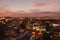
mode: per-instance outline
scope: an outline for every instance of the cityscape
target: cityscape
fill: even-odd
[[[60,40],[60,18],[56,19],[57,18],[51,19],[53,18],[43,18],[37,17],[39,18],[35,17],[0,17],[0,40]]]
[[[0,0],[0,40],[60,40],[60,0]]]

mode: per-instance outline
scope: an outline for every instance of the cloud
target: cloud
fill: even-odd
[[[4,10],[8,8],[6,7],[10,6],[8,4],[4,4],[4,5],[0,7],[0,10]]]
[[[15,13],[26,13],[26,11],[18,11]]]
[[[12,16],[12,12],[5,10],[0,10],[0,17],[5,16]]]
[[[49,2],[48,1],[45,1],[45,2],[38,2],[38,0],[32,0],[33,2],[32,4],[34,7],[41,7],[41,6],[46,6],[46,5],[49,5]],[[41,0],[42,1],[42,0]],[[43,1],[44,1],[44,0]]]
[[[0,17],[6,16],[17,17],[24,17],[28,16],[35,17],[42,17],[49,16],[47,17],[52,16],[58,16],[59,18],[60,14],[60,13],[56,12],[58,13],[54,12],[40,12],[37,10],[33,10],[32,12],[28,13],[21,13],[15,12],[17,13],[9,11],[8,11],[4,10],[6,11],[1,11],[0,13]]]
[[[33,6],[37,7],[44,6],[48,5],[48,3],[34,3]]]
[[[60,0],[40,0],[38,3],[38,0],[31,0],[33,1],[32,5],[33,3],[33,6],[38,7],[44,6],[51,5],[59,1],[60,1]],[[42,2],[43,1],[45,2]]]
[[[60,7],[59,9],[57,8],[58,9],[54,9],[51,11],[56,12],[60,12]]]

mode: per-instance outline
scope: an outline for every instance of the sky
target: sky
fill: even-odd
[[[60,0],[0,0],[0,9],[8,10],[11,11],[15,11],[13,12],[18,11],[22,11],[35,10],[37,9],[41,11],[60,11]]]
[[[0,14],[1,12],[5,12],[6,11],[11,13],[12,12],[23,12],[23,13],[27,12],[31,13],[29,12],[60,12],[60,0],[0,0]]]

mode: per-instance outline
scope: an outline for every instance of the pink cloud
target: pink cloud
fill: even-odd
[[[55,2],[60,1],[60,0],[47,0],[47,1],[43,3],[38,3],[37,1],[39,0],[32,0],[33,2],[33,6],[38,7],[49,5],[54,3]],[[45,0],[43,0],[43,1],[44,1]]]
[[[20,11],[22,10],[15,12],[17,13],[26,13],[26,11]]]
[[[58,13],[50,12],[41,12],[38,10],[30,10],[30,13],[25,13],[27,12],[23,13],[20,13],[25,11],[13,12],[5,10],[3,11],[0,10],[0,17],[6,16],[19,17],[24,17],[29,16],[34,17],[38,17],[51,16],[60,16],[60,13],[56,12]]]
[[[59,9],[57,8],[58,9],[54,9],[51,11],[56,12],[60,12],[60,7]]]
[[[31,0],[34,2],[32,3],[34,7],[39,7],[48,5],[51,4],[47,1],[43,3],[37,2],[39,0]]]
[[[36,3],[32,5],[36,7],[45,6],[49,4],[47,3]]]

